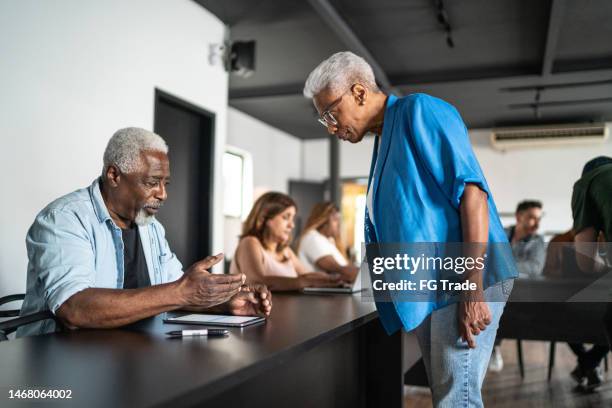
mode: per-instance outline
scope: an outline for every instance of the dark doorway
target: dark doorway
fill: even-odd
[[[212,242],[214,159],[214,134],[215,114],[181,100],[171,95],[156,89],[155,94],[155,108],[154,131],[165,139],[169,147],[171,182],[168,188],[168,198],[158,215],[158,219],[164,226],[170,247],[186,269],[194,262],[211,254]]]
[[[325,182],[315,182],[291,180],[289,182],[289,194],[295,201],[298,207],[298,212],[295,218],[295,228],[293,232],[294,239],[300,236],[306,221],[314,205],[325,200],[326,186]]]

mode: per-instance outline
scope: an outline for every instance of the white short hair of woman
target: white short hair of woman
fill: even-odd
[[[379,91],[372,68],[364,59],[349,51],[342,51],[334,54],[319,64],[309,75],[305,83],[303,93],[305,97],[310,99],[327,89],[334,94],[340,94],[346,92],[353,84],[358,83],[375,92]]]

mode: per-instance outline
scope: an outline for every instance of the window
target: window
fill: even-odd
[[[252,199],[252,173],[250,155],[246,152],[239,149],[228,146],[223,156],[223,214],[227,217],[232,217],[242,219],[246,216],[246,212],[250,207]]]
[[[224,215],[239,218],[242,214],[243,188],[243,169],[244,169],[242,156],[229,152],[225,152],[223,158],[223,174],[224,208]]]

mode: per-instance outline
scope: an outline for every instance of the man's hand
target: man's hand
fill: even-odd
[[[474,336],[485,330],[487,326],[491,323],[492,317],[487,303],[481,300],[477,301],[473,300],[465,300],[458,303],[458,325],[460,337],[467,342],[469,348],[476,348],[476,343]]]
[[[209,308],[220,304],[226,302],[238,293],[246,278],[244,274],[211,274],[208,270],[223,259],[223,254],[219,254],[215,256],[210,256],[193,264],[178,281],[178,293],[184,307]]]
[[[247,316],[262,316],[267,317],[270,315],[272,308],[272,294],[265,285],[257,284],[245,285],[241,287],[241,291],[230,299],[228,303],[229,312],[234,315]]]
[[[331,274],[320,272],[314,272],[301,275],[298,277],[300,284],[300,288],[309,287],[336,287],[340,286],[342,282],[340,274],[335,273]]]

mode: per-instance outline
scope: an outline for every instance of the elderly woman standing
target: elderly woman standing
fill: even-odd
[[[459,242],[479,244],[483,254],[488,243],[508,243],[486,181],[471,148],[466,128],[454,107],[439,99],[423,94],[415,94],[402,98],[385,94],[377,87],[372,69],[363,59],[349,52],[341,52],[333,55],[316,67],[309,76],[304,87],[304,95],[312,100],[319,114],[319,120],[332,135],[352,143],[359,143],[367,132],[376,134],[368,187],[365,236],[368,243]],[[482,407],[481,388],[495,338],[499,320],[517,273],[509,251],[501,251],[492,266],[489,258],[485,271],[474,268],[464,275],[478,290],[462,293],[460,301],[446,305],[435,302],[377,302],[380,318],[389,334],[399,329],[416,330],[431,389],[434,407]]]

